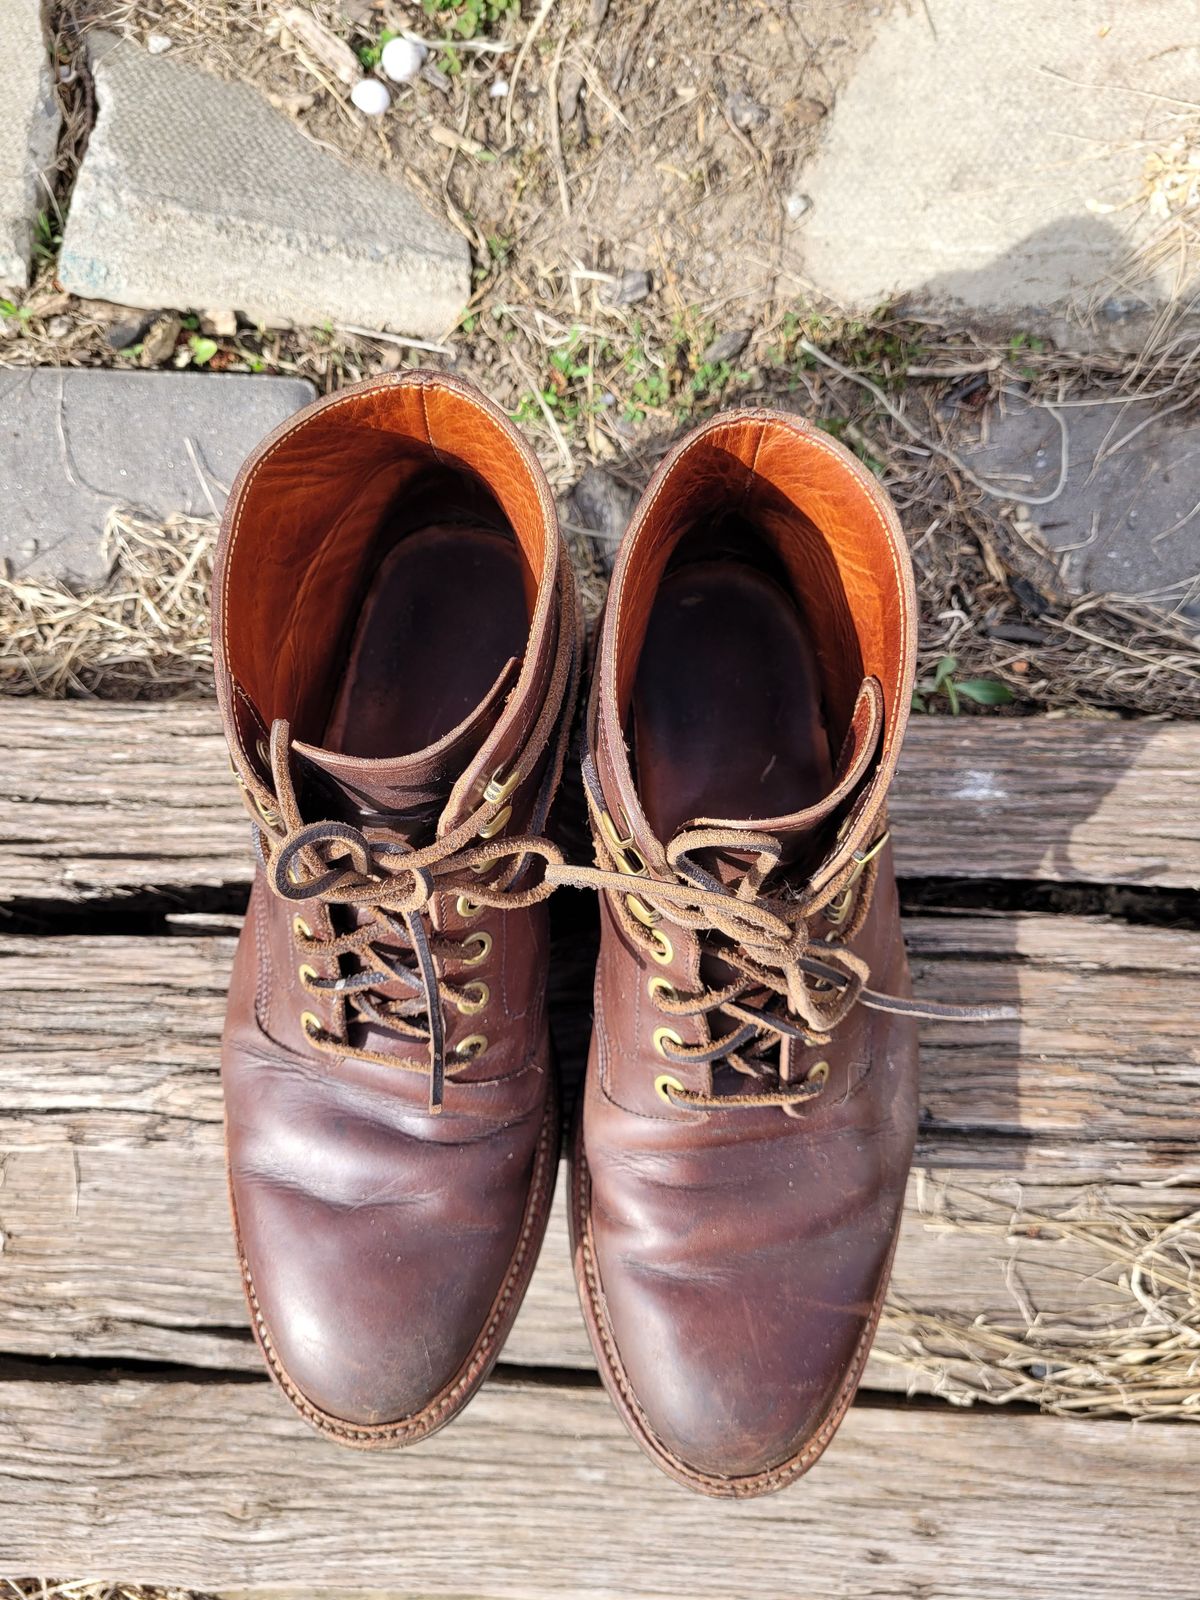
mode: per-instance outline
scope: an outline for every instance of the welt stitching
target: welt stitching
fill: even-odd
[[[672,1464],[681,1477],[732,1492],[733,1497],[743,1497],[763,1487],[782,1487],[793,1481],[820,1456],[837,1429],[855,1391],[868,1354],[886,1290],[886,1275],[858,1342],[850,1369],[816,1434],[800,1452],[779,1467],[738,1479],[724,1479],[693,1470],[658,1439],[627,1381],[609,1326],[592,1245],[590,1213],[590,1180],[581,1138],[578,1148],[579,1177],[576,1188],[580,1245],[589,1300],[609,1371],[643,1436],[654,1451]]]
[[[530,1234],[543,1215],[542,1196],[546,1188],[547,1151],[557,1127],[554,1092],[552,1087],[544,1113],[535,1160],[535,1171],[522,1230],[505,1279],[485,1328],[465,1369],[452,1386],[414,1418],[398,1424],[351,1426],[332,1418],[308,1401],[290,1378],[272,1344],[260,1306],[249,1264],[239,1239],[239,1258],[248,1300],[252,1310],[259,1339],[274,1376],[297,1410],[321,1431],[337,1437],[368,1442],[424,1435],[434,1420],[453,1408],[463,1391],[472,1387],[497,1341],[507,1308],[526,1258]]]

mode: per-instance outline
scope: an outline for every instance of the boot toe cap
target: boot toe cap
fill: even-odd
[[[463,1241],[404,1206],[331,1207],[316,1197],[245,1181],[238,1186],[237,1205],[245,1271],[259,1333],[275,1374],[297,1403],[334,1420],[357,1426],[399,1425],[418,1418],[451,1386],[481,1341],[508,1255],[503,1240]],[[430,1247],[440,1233],[441,1249]]]
[[[806,1263],[796,1258],[770,1282],[744,1282],[734,1266],[708,1273],[674,1272],[613,1259],[601,1268],[605,1314],[627,1386],[645,1429],[682,1472],[736,1488],[736,1480],[759,1479],[784,1469],[792,1476],[818,1457],[852,1394],[869,1339],[886,1266],[886,1242],[881,1250],[866,1249],[850,1259],[840,1250],[822,1261],[817,1250]]]

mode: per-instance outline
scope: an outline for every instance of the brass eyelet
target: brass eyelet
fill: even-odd
[[[460,950],[465,950],[473,946],[478,946],[477,953],[469,956],[460,954],[459,959],[462,965],[472,967],[479,965],[485,961],[491,952],[493,945],[492,936],[484,930],[471,935],[460,942]]]
[[[657,975],[652,975],[648,981],[647,988],[651,999],[657,1001],[659,996],[669,1002],[676,1002],[679,997],[674,986],[666,979]]]
[[[273,829],[280,824],[280,813],[263,803],[257,794],[251,789],[247,789],[253,805],[260,818],[266,827]]]
[[[466,986],[462,994],[456,1002],[458,1011],[464,1015],[472,1015],[482,1011],[487,1005],[490,998],[490,990],[488,985],[481,981],[475,981]],[[475,997],[470,999],[466,997],[471,994]]]
[[[634,843],[632,833],[626,838],[622,838],[610,813],[605,811],[600,814],[599,823],[620,873],[630,876],[646,876],[649,870],[644,858]]]
[[[295,915],[292,922],[293,934],[296,938],[304,940],[312,940],[314,936],[312,930],[303,917]]]
[[[454,1047],[454,1055],[465,1060],[473,1060],[483,1053],[488,1044],[487,1036],[482,1034],[472,1034],[463,1039]]]
[[[824,912],[825,919],[834,929],[843,925],[847,919],[852,908],[854,893],[854,886],[853,882],[830,901]]]
[[[673,959],[674,952],[671,940],[659,928],[652,928],[650,932],[654,946],[650,952],[652,959],[661,964],[669,964]]]
[[[511,818],[513,809],[512,804],[507,804],[499,811],[491,821],[477,830],[477,837],[486,840],[490,840],[502,831]]]
[[[519,782],[516,770],[506,778],[501,778],[499,770],[493,774],[485,788],[484,799],[489,803],[499,803],[506,800],[515,790]]]
[[[830,1074],[830,1067],[828,1061],[820,1060],[813,1065],[805,1076],[805,1082],[819,1086],[827,1082]]]
[[[669,1059],[664,1048],[665,1043],[669,1042],[682,1048],[684,1042],[675,1030],[668,1027],[660,1027],[655,1030],[653,1036],[653,1042],[656,1052],[665,1059]]]
[[[633,894],[627,894],[625,899],[628,910],[635,919],[647,927],[652,927],[661,920],[659,912],[648,905],[637,896]]]
[[[668,1106],[673,1104],[669,1091],[684,1092],[684,1085],[675,1077],[664,1074],[655,1078],[655,1091]]]
[[[310,1011],[304,1011],[300,1019],[302,1030],[310,1038],[324,1031],[319,1018]]]
[[[460,894],[457,898],[455,908],[458,916],[469,920],[479,915],[485,907],[471,900],[468,896]]]
[[[298,975],[302,984],[307,985],[308,982],[316,979],[319,975],[314,967],[306,963],[302,963],[298,968]]]

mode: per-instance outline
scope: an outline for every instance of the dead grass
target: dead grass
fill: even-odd
[[[921,1311],[889,1299],[873,1358],[898,1368],[913,1389],[958,1403],[1035,1404],[1044,1412],[1079,1416],[1200,1420],[1200,1209],[1171,1205],[1169,1188],[1164,1187],[1163,1205],[1152,1212],[1130,1210],[1099,1186],[1067,1209],[1047,1211],[971,1192],[957,1185],[926,1180],[920,1193],[928,1227],[948,1235],[968,1233],[995,1240],[1012,1303],[1011,1314],[969,1317]],[[1040,1266],[1061,1272],[1079,1309],[1068,1318],[1039,1309],[1022,1282],[1022,1252],[1029,1241],[1071,1246],[1071,1255],[1039,1251]]]
[[[211,652],[207,608],[215,534],[214,522],[180,517],[162,526],[144,521],[132,513],[113,510],[105,527],[103,550],[112,565],[110,577],[97,593],[77,594],[62,584],[0,577],[0,693],[58,697],[101,693],[118,699],[190,698],[211,693]]]
[[[211,1600],[208,1596],[193,1591],[176,1588],[146,1587],[119,1582],[98,1582],[89,1580],[65,1581],[35,1578],[0,1579],[0,1600]]]
[[[1200,584],[1181,584],[1174,616],[1132,595],[1072,595],[1060,566],[1017,507],[982,490],[961,467],[961,450],[983,409],[1017,393],[1035,404],[1098,394],[1149,398],[1162,409],[1196,405],[1195,338],[1166,320],[1139,359],[989,345],[950,326],[899,321],[884,311],[860,323],[822,315],[798,276],[784,202],[854,52],[861,28],[838,3],[813,5],[801,41],[781,0],[734,8],[703,0],[608,6],[597,0],[563,0],[500,19],[480,50],[432,51],[435,79],[401,91],[383,124],[357,116],[315,63],[280,41],[276,0],[59,0],[51,15],[58,56],[69,71],[56,207],[62,210],[91,110],[78,29],[85,23],[172,38],[170,56],[258,82],[308,134],[353,161],[398,171],[463,228],[476,254],[476,290],[466,315],[434,352],[340,328],[271,332],[247,326],[219,341],[212,369],[306,375],[321,392],[398,365],[449,366],[478,383],[511,412],[536,443],[572,528],[571,488],[587,466],[598,466],[635,492],[678,435],[720,406],[748,402],[791,407],[819,420],[867,460],[894,494],[912,542],[922,601],[922,671],[952,653],[964,674],[1001,677],[1024,708],[1200,715],[1200,653],[1182,608]],[[203,693],[209,679],[198,587],[173,610],[173,643],[156,615],[144,525],[141,552],[100,608],[59,591],[6,584],[0,610],[16,642],[0,664],[0,684],[25,693]],[[105,309],[61,295],[47,258],[0,353],[0,364],[143,365],[143,352],[109,347]],[[433,23],[407,3],[320,0],[311,11],[354,49],[378,40],[384,27],[411,26],[434,43],[449,36],[452,13]],[[1140,203],[1166,210],[1165,226],[1194,227],[1193,149],[1182,106],[1178,148],[1161,151]],[[601,604],[612,540],[571,533],[591,613]],[[647,271],[651,293],[634,304],[612,303],[623,271]],[[732,357],[710,355],[713,340],[743,329],[747,343]],[[496,79],[512,76],[523,43],[518,80],[506,98],[489,96]],[[192,362],[186,326],[166,364]],[[747,100],[763,121],[739,127]],[[150,583],[144,608],[130,600],[140,582]],[[814,359],[806,343],[847,370]]]

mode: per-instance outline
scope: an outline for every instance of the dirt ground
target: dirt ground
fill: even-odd
[[[309,136],[351,161],[403,175],[465,232],[473,251],[476,285],[464,318],[432,350],[334,327],[273,332],[242,323],[234,334],[189,318],[162,339],[113,348],[119,309],[64,296],[53,279],[57,216],[48,215],[37,281],[14,314],[1,319],[0,364],[180,365],[309,376],[323,392],[370,373],[418,364],[450,367],[482,385],[530,434],[554,484],[593,613],[630,501],[678,434],[721,405],[749,402],[804,410],[868,461],[896,498],[912,541],[923,605],[922,663],[930,711],[951,709],[937,674],[996,677],[1020,707],[1194,715],[1200,712],[1200,658],[1193,624],[1127,596],[1076,596],[1018,509],[970,480],[960,456],[988,403],[1003,396],[1055,402],[1089,392],[1199,399],[1190,342],[1165,322],[1153,347],[1137,358],[1060,352],[1021,331],[987,342],[951,324],[903,319],[882,306],[872,318],[849,321],[821,305],[799,276],[796,245],[806,221],[799,176],[857,53],[886,7],[830,0],[442,0],[323,0],[306,8],[332,34],[368,60],[389,32],[408,29],[431,44],[425,73],[373,121],[350,108],[344,90],[283,25],[284,5],[262,0],[58,0],[51,13],[65,115],[56,205],[63,210],[93,111],[82,36],[88,25],[170,42],[168,56],[256,82]],[[138,574],[86,608],[65,592],[0,581],[0,618],[15,644],[0,659],[0,688],[14,693],[210,693],[201,609],[211,529],[141,530],[130,540],[127,520],[117,550],[133,547]],[[163,637],[154,603],[185,570],[195,609]]]

